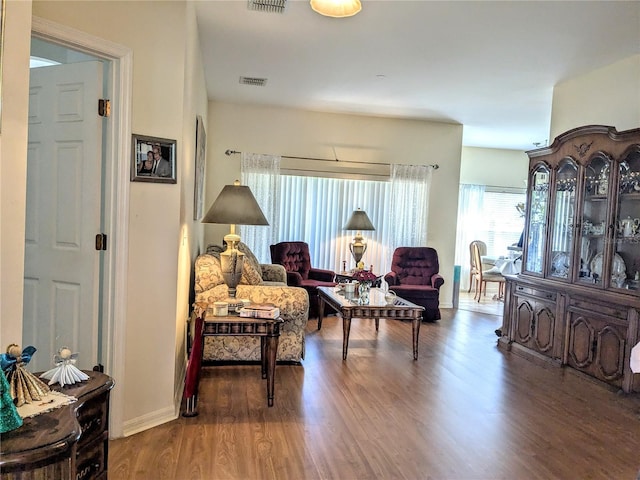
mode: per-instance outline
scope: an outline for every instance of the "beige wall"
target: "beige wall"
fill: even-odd
[[[528,167],[528,156],[524,151],[470,147],[463,147],[460,175],[460,183],[504,187],[526,189]]]
[[[199,42],[194,3],[188,3],[186,13],[186,49],[185,60],[183,144],[182,153],[184,160],[181,164],[182,172],[180,176],[181,191],[180,206],[180,241],[177,262],[178,267],[177,288],[177,308],[175,340],[175,378],[176,394],[181,394],[184,380],[186,361],[186,350],[184,321],[188,316],[193,287],[192,276],[192,265],[201,249],[203,225],[193,219],[194,213],[196,116],[200,114],[207,133],[208,103],[201,52]],[[181,398],[175,398],[175,404],[180,406]]]
[[[3,352],[7,344],[13,342],[21,343],[22,333],[22,311],[23,285],[26,188],[27,125],[28,105],[29,60],[31,17],[31,3],[27,1],[11,1],[6,2],[5,15],[11,20],[5,22],[3,54],[2,97],[2,108],[0,138],[0,346]]]
[[[581,76],[562,82],[555,86],[553,95],[550,142],[557,136],[566,131],[580,126],[594,124],[615,126],[620,131],[640,127],[640,54],[639,54]]]
[[[462,129],[461,125],[376,117],[324,113],[282,108],[275,108],[211,102],[209,108],[209,124],[210,138],[207,169],[208,173],[206,205],[210,205],[224,185],[240,177],[240,156],[229,157],[223,154],[228,149],[248,152],[334,159],[334,151],[339,159],[387,163],[418,164],[439,164],[440,168],[434,172],[430,197],[430,208],[427,244],[438,250],[442,273],[446,282],[441,293],[442,306],[451,306],[456,224]],[[206,225],[205,243],[218,243],[227,230],[226,226]]]
[[[125,378],[116,378],[116,388],[124,388],[124,434],[131,433],[174,417],[184,374],[184,326],[189,307],[188,300],[191,262],[197,248],[201,227],[193,221],[193,172],[196,112],[206,117],[206,98],[193,6],[184,2],[108,1],[52,2],[33,2],[33,14],[58,23],[125,46],[133,50],[132,133],[177,140],[177,185],[165,184],[130,183],[129,225],[128,289],[129,293],[126,314]]]

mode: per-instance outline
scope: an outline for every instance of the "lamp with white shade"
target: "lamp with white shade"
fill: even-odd
[[[235,298],[236,288],[242,276],[244,258],[244,254],[237,249],[240,237],[236,232],[236,225],[269,225],[253,194],[248,186],[242,186],[237,179],[232,186],[226,184],[202,220],[202,223],[230,224],[230,233],[224,236],[224,240],[227,247],[225,251],[220,254],[220,258],[222,274],[229,291],[229,297]]]

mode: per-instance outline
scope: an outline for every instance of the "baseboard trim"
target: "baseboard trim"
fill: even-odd
[[[175,406],[170,406],[131,420],[124,422],[123,429],[123,433],[124,437],[132,435],[149,429],[176,419],[177,418]]]

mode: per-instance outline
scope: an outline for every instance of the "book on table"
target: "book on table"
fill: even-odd
[[[251,304],[251,305],[244,307],[239,310],[240,317],[255,318],[259,318],[274,319],[279,317],[280,313],[279,308],[272,304]]]

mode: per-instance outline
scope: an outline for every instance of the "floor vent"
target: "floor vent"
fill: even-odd
[[[259,86],[261,87],[266,85],[267,80],[266,78],[248,77],[240,76],[239,81],[239,83],[244,85]]]
[[[251,10],[272,13],[283,13],[286,5],[287,0],[247,0],[247,6],[249,10]]]

